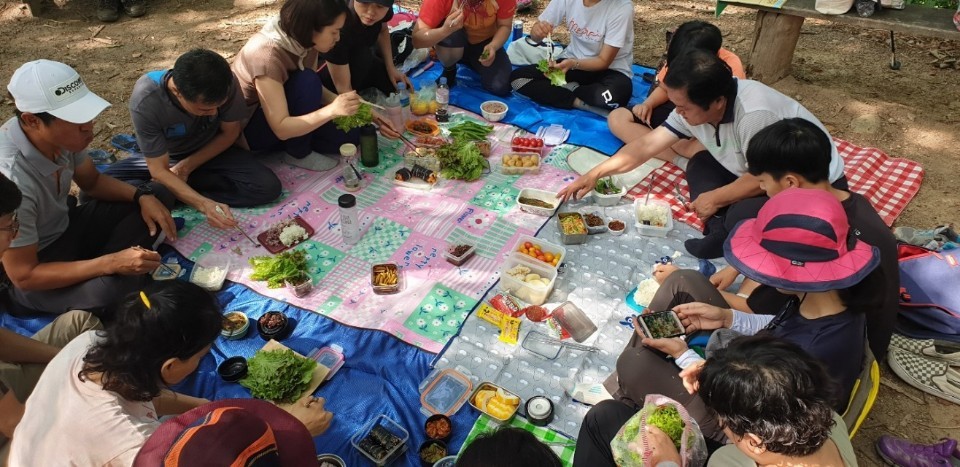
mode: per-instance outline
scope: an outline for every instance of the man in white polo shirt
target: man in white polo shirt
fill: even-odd
[[[71,309],[84,309],[97,313],[140,285],[148,273],[159,266],[160,255],[149,249],[161,231],[174,240],[176,231],[169,209],[174,199],[165,188],[156,184],[134,187],[99,173],[85,150],[93,139],[94,119],[110,104],[89,90],[77,72],[65,64],[47,60],[37,60],[23,65],[15,71],[7,88],[14,100],[16,116],[0,126],[0,172],[16,183],[24,195],[18,211],[19,233],[1,259],[3,268],[13,286],[8,291],[13,311],[19,313],[39,312],[61,314]],[[77,206],[76,198],[70,196],[72,180],[90,200]]]
[[[728,234],[723,222],[727,207],[737,201],[762,195],[758,180],[748,173],[745,154],[751,137],[767,126],[786,118],[798,117],[812,122],[829,134],[820,121],[795,100],[759,82],[734,78],[728,66],[714,54],[701,50],[690,50],[673,61],[662,85],[676,108],[661,126],[622,147],[616,154],[570,184],[558,193],[561,198],[579,198],[587,194],[600,178],[630,171],[652,158],[667,154],[672,145],[681,139],[697,139],[704,149],[692,154],[680,154],[691,159],[685,169],[692,200],[689,206],[705,223],[705,238],[686,240],[685,247],[694,257],[710,259],[723,256],[722,245]],[[846,190],[847,184],[843,171],[843,161],[833,146],[829,180],[836,188]]]

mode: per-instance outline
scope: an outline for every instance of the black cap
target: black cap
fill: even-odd
[[[338,204],[340,208],[353,208],[356,204],[356,199],[354,195],[348,194],[343,194],[338,199]]]

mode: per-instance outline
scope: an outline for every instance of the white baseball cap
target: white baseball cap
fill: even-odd
[[[80,76],[71,66],[55,61],[40,59],[23,64],[13,74],[7,88],[13,97],[18,110],[27,113],[47,113],[71,123],[80,124],[92,121],[111,104],[89,90]]]

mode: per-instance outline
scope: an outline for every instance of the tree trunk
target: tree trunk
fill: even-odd
[[[747,72],[754,79],[769,84],[778,81],[789,74],[793,56],[800,33],[804,18],[799,16],[794,16],[764,11],[758,11],[755,26],[754,38]]]

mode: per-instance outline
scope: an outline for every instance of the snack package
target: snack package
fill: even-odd
[[[493,297],[489,301],[492,306],[499,311],[509,316],[517,318],[521,316],[521,308],[517,300],[512,296],[505,294],[498,294]]]
[[[520,318],[505,315],[501,323],[501,330],[499,338],[500,341],[507,343],[511,345],[516,345],[518,341],[520,324],[521,322]]]
[[[477,310],[477,316],[481,319],[490,323],[499,328],[505,315],[499,311],[493,308],[489,305],[483,302]]]
[[[643,408],[622,426],[610,444],[616,464],[621,467],[650,467],[649,460],[650,447],[647,443],[646,427],[648,423],[658,427],[674,440],[680,454],[682,467],[699,467],[705,465],[708,455],[704,438],[696,422],[681,404],[670,398],[657,394],[649,394],[645,399]]]

